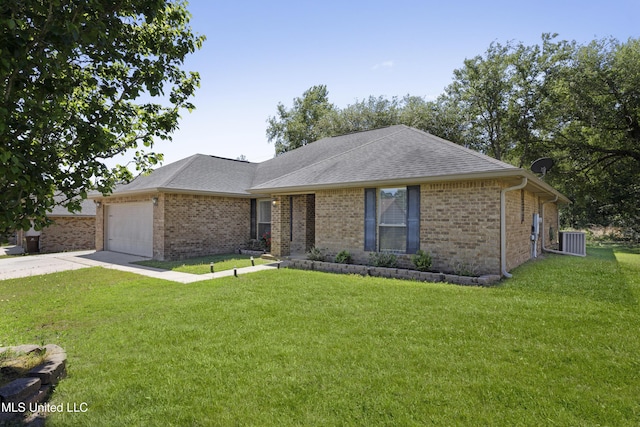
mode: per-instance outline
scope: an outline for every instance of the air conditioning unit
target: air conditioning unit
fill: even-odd
[[[586,236],[585,232],[569,231],[560,231],[559,234],[559,248],[561,252],[582,256],[586,256]]]

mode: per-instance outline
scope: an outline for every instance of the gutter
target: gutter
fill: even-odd
[[[502,189],[500,195],[500,238],[501,260],[501,272],[504,277],[510,278],[513,276],[507,271],[506,264],[506,193],[512,191],[523,189],[527,184],[528,178],[524,175],[520,184],[515,186]]]

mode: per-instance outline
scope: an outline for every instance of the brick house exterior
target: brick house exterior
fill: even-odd
[[[43,253],[51,253],[82,250],[89,250],[95,248],[95,235],[96,231],[95,226],[96,222],[95,217],[95,206],[92,201],[86,200],[81,204],[81,211],[73,213],[68,212],[63,206],[57,206],[47,215],[49,219],[54,220],[53,224],[39,231],[31,230],[21,230],[16,233],[16,242],[18,246],[22,246],[25,251],[28,249],[27,238],[31,236],[38,236],[38,252]]]
[[[250,237],[248,225],[250,221],[250,199],[189,194],[169,193],[152,193],[126,197],[108,197],[108,202],[101,202],[97,210],[96,221],[97,225],[94,237],[96,250],[105,250],[104,224],[107,207],[119,204],[145,202],[152,203],[155,197],[157,201],[153,208],[153,258],[159,260],[173,260],[214,254],[231,253],[244,245]]]
[[[258,164],[197,155],[161,168],[118,189],[109,197],[95,197],[100,203],[96,218],[96,249],[108,249],[106,209],[110,206],[131,203],[153,203],[151,217],[153,259],[173,259],[235,251],[249,239],[259,237],[257,218],[270,217],[271,253],[279,257],[302,255],[315,245],[333,255],[347,249],[358,263],[367,263],[371,252],[390,251],[398,255],[401,264],[410,264],[411,255],[420,249],[432,254],[434,270],[445,272],[463,271],[475,274],[502,274],[531,258],[534,252],[540,254],[544,245],[553,246],[558,236],[558,204],[570,202],[564,196],[529,172],[420,131],[402,125],[321,140]],[[532,244],[532,225],[535,213],[541,216],[543,227]]]

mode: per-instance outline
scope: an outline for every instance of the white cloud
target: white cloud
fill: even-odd
[[[392,68],[394,65],[394,61],[390,60],[373,65],[372,69],[375,70],[382,68]]]

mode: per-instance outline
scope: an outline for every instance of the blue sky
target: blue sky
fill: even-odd
[[[574,40],[580,43],[611,36],[621,40],[640,37],[640,0],[576,1],[557,0],[529,1],[378,1],[223,1],[191,0],[188,7],[193,16],[191,24],[194,31],[207,37],[202,49],[191,56],[185,64],[185,69],[197,71],[201,74],[201,86],[193,101],[197,108],[192,114],[184,111],[179,130],[174,134],[173,141],[156,143],[155,150],[165,154],[165,165],[196,153],[233,158],[244,155],[254,163],[274,157],[274,145],[267,142],[265,134],[267,117],[275,115],[278,102],[290,107],[293,99],[314,85],[327,84],[330,102],[342,107],[373,95],[388,97],[410,95],[436,98],[452,80],[453,70],[462,66],[464,59],[483,54],[491,42],[521,41],[529,45],[539,43],[542,32],[559,33],[559,39]]]

